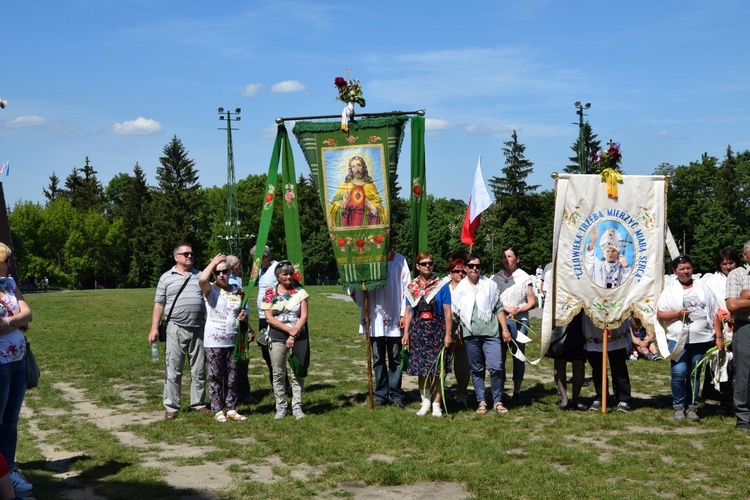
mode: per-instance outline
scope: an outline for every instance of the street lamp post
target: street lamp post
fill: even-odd
[[[586,148],[584,136],[584,109],[588,109],[592,106],[589,102],[582,105],[580,101],[576,101],[574,104],[577,110],[576,112],[579,116],[579,120],[578,124],[579,128],[578,160],[579,166],[579,172],[582,174],[587,173],[588,167],[586,157]]]
[[[240,256],[240,240],[251,238],[251,234],[240,235],[239,232],[240,221],[238,219],[238,212],[237,189],[235,177],[232,138],[232,130],[238,130],[232,128],[232,121],[240,121],[241,108],[236,108],[233,112],[220,107],[218,110],[220,121],[225,121],[227,126],[218,130],[227,130],[227,218],[225,224],[226,233],[218,238],[223,239],[227,242],[227,254]]]

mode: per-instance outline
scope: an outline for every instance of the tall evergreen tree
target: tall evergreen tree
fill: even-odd
[[[127,176],[128,182],[125,187],[119,212],[123,221],[129,260],[127,264],[128,268],[127,286],[137,287],[148,286],[150,277],[154,272],[153,263],[148,254],[149,242],[158,239],[154,229],[152,191],[147,183],[145,174],[137,162],[133,170],[133,176]]]
[[[50,183],[47,189],[43,189],[43,193],[46,199],[45,205],[47,206],[61,196],[64,196],[64,190],[60,188],[59,184],[60,180],[57,176],[55,172],[53,171],[52,175],[49,177]]]
[[[496,202],[500,207],[501,217],[511,217],[518,218],[526,203],[529,194],[538,189],[539,185],[528,185],[526,180],[533,170],[533,162],[525,158],[525,145],[519,143],[517,133],[514,129],[509,141],[504,142],[503,153],[505,157],[505,165],[502,169],[503,177],[493,176],[489,181]]]
[[[596,173],[595,164],[596,157],[600,148],[600,141],[597,139],[598,135],[593,133],[591,126],[587,120],[583,125],[583,134],[585,150],[585,155],[587,167],[584,173],[588,174],[592,173]],[[578,154],[580,141],[580,136],[576,138],[571,148],[574,152],[574,156],[569,157],[570,164],[564,168],[564,172],[569,173],[581,173]]]
[[[85,164],[82,170],[83,176],[80,192],[79,205],[75,207],[84,211],[93,211],[99,213],[103,213],[104,203],[104,192],[103,187],[96,175],[97,173],[91,164],[88,155],[85,158]]]
[[[163,155],[160,159],[160,166],[155,170],[158,183],[156,215],[156,225],[159,242],[153,247],[158,254],[154,255],[155,268],[151,278],[157,278],[160,273],[173,263],[171,252],[175,245],[182,243],[192,244],[196,253],[196,263],[200,262],[201,244],[200,234],[209,228],[205,227],[205,220],[201,220],[201,192],[194,160],[190,159],[181,141],[175,135],[163,149]]]

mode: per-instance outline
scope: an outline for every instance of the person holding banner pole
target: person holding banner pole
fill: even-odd
[[[614,397],[618,403],[617,410],[623,412],[630,412],[631,387],[627,365],[627,340],[629,333],[628,325],[625,321],[618,328],[598,328],[588,316],[584,315],[583,326],[587,356],[588,361],[592,368],[596,397],[589,410],[594,411],[606,411],[606,396],[609,390],[605,363],[607,359],[611,371]]]
[[[718,304],[714,293],[702,282],[693,280],[693,272],[691,258],[685,255],[672,260],[672,267],[677,279],[664,289],[657,303],[657,320],[667,324],[667,344],[671,353],[671,387],[673,398],[674,421],[686,419],[698,422],[698,395],[700,387],[700,369],[693,378],[692,373],[699,361],[714,344],[719,350],[723,350],[724,344],[721,321],[718,314]]]
[[[401,341],[405,304],[403,291],[410,282],[410,271],[405,258],[392,249],[388,255],[386,287],[368,291],[350,289],[350,294],[355,302],[362,310],[360,320],[360,333],[365,333],[366,321],[369,316],[372,365],[374,376],[374,406],[382,406],[390,404],[397,408],[404,409],[403,399],[401,362],[402,346]],[[395,239],[391,237],[392,244]]]

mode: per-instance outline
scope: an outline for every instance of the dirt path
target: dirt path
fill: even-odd
[[[184,495],[183,500],[203,500],[216,497],[216,493],[227,490],[237,481],[255,481],[263,483],[274,483],[285,478],[273,474],[273,468],[286,467],[279,456],[267,456],[264,464],[248,464],[236,459],[219,462],[206,461],[199,465],[177,465],[177,459],[193,458],[207,455],[216,449],[209,446],[174,445],[163,442],[149,442],[133,433],[123,430],[125,426],[136,424],[146,425],[163,419],[162,413],[132,411],[132,408],[143,403],[141,394],[123,388],[115,388],[126,401],[113,409],[98,406],[86,398],[84,391],[65,383],[55,383],[54,388],[60,391],[64,399],[72,405],[73,411],[58,412],[68,418],[86,421],[111,434],[124,446],[136,448],[142,460],[141,466],[164,470],[164,482],[178,490],[192,489],[204,493],[199,495]],[[61,496],[71,500],[107,500],[95,494],[92,487],[82,482],[77,471],[71,470],[70,466],[80,455],[61,448],[52,436],[53,432],[40,428],[33,412],[27,405],[22,408],[22,418],[28,423],[36,444],[48,463],[47,468],[55,473],[53,477],[59,482]],[[369,486],[362,484],[344,484],[340,487],[360,499],[393,499],[400,498],[427,499],[437,496],[448,499],[461,499],[471,497],[460,484],[444,483],[420,483],[394,487]],[[303,481],[322,473],[324,469],[301,464],[293,467],[292,478]],[[251,436],[237,441],[240,446],[255,443]],[[378,457],[370,459],[388,461],[396,457]],[[53,409],[46,415],[56,415]],[[32,500],[34,496],[26,495],[27,499]],[[321,491],[322,496],[330,496]]]

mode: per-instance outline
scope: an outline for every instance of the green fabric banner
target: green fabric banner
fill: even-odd
[[[395,175],[405,124],[409,120],[404,114],[385,117],[360,119],[350,123],[348,133],[342,132],[338,122],[297,122],[293,130],[309,164],[319,193],[342,283],[345,288],[372,289],[385,287],[387,258],[390,237],[391,177]]]
[[[272,219],[274,202],[276,198],[279,164],[281,157],[282,168],[283,208],[287,257],[295,266],[295,278],[304,285],[304,271],[303,266],[295,168],[292,150],[287,131],[284,124],[279,124],[269,167],[266,185],[266,195],[264,199],[256,242],[256,253],[254,257],[251,275],[245,286],[243,299],[241,305],[243,309],[247,304],[250,292],[256,283],[260,272],[263,250],[266,246]],[[241,322],[233,356],[234,361],[247,360],[248,334],[248,325]]]
[[[421,116],[411,117],[411,183],[410,216],[412,227],[412,260],[420,252],[428,250],[427,231],[427,204],[426,181],[425,136],[425,118]]]

